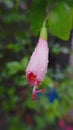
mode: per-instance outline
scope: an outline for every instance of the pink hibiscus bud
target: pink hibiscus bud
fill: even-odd
[[[45,90],[46,89],[36,90],[42,82],[44,79],[47,71],[48,63],[48,56],[49,50],[47,42],[47,30],[45,26],[43,26],[41,30],[40,37],[36,47],[31,57],[28,65],[26,69],[26,76],[28,80],[28,82],[29,82],[31,86],[35,86],[33,88],[32,98],[33,100],[37,99],[37,93],[40,92],[44,92]]]

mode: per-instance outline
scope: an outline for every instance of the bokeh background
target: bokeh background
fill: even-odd
[[[30,56],[32,53],[35,47],[38,40],[38,36],[35,36],[33,31],[31,30],[30,25],[30,9],[32,5],[32,0],[0,0],[0,130],[54,130],[65,130],[65,126],[72,126],[73,122],[73,110],[72,112],[73,104],[73,51],[72,53],[73,47],[73,31],[71,31],[69,39],[65,41],[60,39],[56,37],[51,34],[49,34],[48,39],[48,44],[50,49],[49,60],[48,70],[45,79],[40,87],[40,88],[45,87],[47,91],[43,94],[38,93],[38,98],[36,101],[32,101],[32,87],[29,85],[25,76],[25,71],[29,61]],[[73,130],[73,126],[72,129],[67,129],[69,130]],[[38,22],[38,18],[37,21],[35,22]]]

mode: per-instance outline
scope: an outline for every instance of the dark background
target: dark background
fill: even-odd
[[[30,18],[29,20],[30,9],[32,4],[32,0],[23,0],[19,1],[19,0],[14,1],[10,0],[0,0],[0,130],[31,130],[60,130],[59,126],[58,125],[58,120],[60,119],[64,119],[67,124],[71,124],[72,120],[70,116],[70,121],[66,121],[64,118],[64,116],[68,111],[71,108],[73,96],[71,96],[71,93],[73,85],[72,77],[73,78],[71,73],[72,71],[71,66],[72,66],[69,61],[70,60],[72,39],[72,31],[70,37],[68,41],[64,41],[50,34],[48,38],[48,43],[50,50],[49,58],[50,62],[49,62],[47,75],[42,85],[46,87],[49,93],[51,89],[55,94],[55,91],[53,90],[57,90],[57,96],[54,96],[53,100],[48,100],[53,97],[46,96],[46,94],[40,95],[40,99],[36,101],[32,102],[32,89],[28,83],[26,78],[25,75],[25,71],[29,61],[30,56],[32,53],[35,47],[38,40],[38,36],[34,36],[34,34],[30,28]],[[71,86],[71,91],[67,90],[69,86],[70,88]],[[61,98],[61,100],[57,100],[59,95]],[[65,92],[70,92],[67,96],[68,93]],[[70,99],[69,97],[70,94]]]

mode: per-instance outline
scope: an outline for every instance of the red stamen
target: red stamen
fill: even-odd
[[[36,93],[41,92],[42,92],[42,93],[46,91],[46,89],[44,88],[40,90],[35,90]]]
[[[32,100],[36,100],[38,98],[37,95],[38,92],[45,92],[46,89],[44,88],[40,90],[36,90],[36,86],[34,86],[33,89]]]
[[[33,93],[32,98],[32,100],[36,100],[37,98],[37,94],[35,93]]]

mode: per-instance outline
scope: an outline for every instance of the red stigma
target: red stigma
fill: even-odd
[[[29,80],[34,80],[36,78],[36,74],[35,76],[31,71],[28,76]]]

